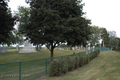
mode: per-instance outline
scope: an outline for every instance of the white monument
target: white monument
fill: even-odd
[[[27,53],[36,52],[38,52],[34,50],[32,46],[29,42],[28,39],[25,43],[24,48],[20,51],[18,52],[21,53]]]

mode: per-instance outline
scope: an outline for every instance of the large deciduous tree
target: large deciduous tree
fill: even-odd
[[[26,38],[30,40],[32,42],[30,43],[39,44],[45,44],[47,47],[51,52],[51,57],[53,57],[53,52],[55,47],[59,45],[61,43],[65,42],[69,45],[75,46],[76,45],[84,45],[88,44],[86,43],[89,38],[90,33],[91,35],[90,29],[90,25],[89,27],[90,22],[91,21],[83,17],[84,13],[82,10],[83,8],[83,4],[80,3],[83,1],[79,0],[80,1],[76,0],[31,0],[30,3],[30,10],[29,19],[26,26],[25,24],[24,27],[23,31],[26,35]]]
[[[109,39],[109,48],[114,49],[118,49],[119,40],[117,40],[115,36],[110,36]]]
[[[90,41],[89,39],[90,46],[94,46],[100,43],[99,42],[99,41],[101,38],[100,28],[97,26],[91,26],[90,32],[91,30],[92,34],[90,36]]]
[[[103,42],[105,47],[109,47],[109,34],[106,29],[107,28],[101,28],[100,32],[101,30],[101,34],[102,44],[103,46]]]
[[[6,1],[4,0],[0,0],[0,44],[6,44],[4,43],[8,44],[11,42],[9,41],[13,42],[9,39],[12,39],[10,38],[12,34],[12,32],[10,31],[14,30],[14,22],[16,19],[14,16],[13,18],[9,7],[8,6]]]

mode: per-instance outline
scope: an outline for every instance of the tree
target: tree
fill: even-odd
[[[3,44],[7,44],[9,46],[13,44],[23,44],[23,36],[16,30],[14,30],[9,33],[9,38],[7,39],[5,39],[7,40],[2,43]]]
[[[97,26],[92,26],[90,30],[92,33],[90,36],[90,41],[89,39],[90,46],[94,46],[100,43],[99,42],[99,41],[101,37],[100,36],[100,28]]]
[[[80,3],[83,1],[71,0],[32,0],[30,3],[30,12],[29,19],[26,26],[25,24],[24,27],[23,32],[27,35],[25,35],[27,40],[28,39],[33,43],[36,45],[39,44],[45,44],[50,51],[51,53],[51,57],[53,57],[53,52],[55,47],[61,43],[66,43],[69,45],[75,46],[76,45],[81,45],[81,44],[85,45],[87,44],[86,42],[89,38],[90,33],[91,35],[90,29],[90,25],[89,27],[90,22],[91,21],[81,16],[84,14],[82,10],[83,4]]]
[[[7,4],[8,3],[3,0],[0,0],[0,44],[6,44],[4,43],[9,44],[10,43],[9,40],[11,41],[10,38],[11,40],[10,36],[11,38],[12,32],[10,31],[14,30],[14,25],[15,23],[14,22],[16,19],[15,15],[13,18],[10,10],[10,9]]]
[[[19,10],[14,13],[18,18],[19,23],[18,24],[18,32],[25,36],[26,35],[24,31],[24,29],[27,27],[25,27],[27,24],[29,19],[30,13],[30,8],[29,7],[19,6],[18,9]]]
[[[109,47],[112,49],[118,49],[118,46],[119,40],[117,40],[115,36],[110,36],[109,39]]]
[[[101,28],[100,32],[101,30],[101,34],[102,44],[103,46],[103,41],[105,46],[105,47],[109,47],[109,34],[106,29],[107,28]]]
[[[116,36],[116,32],[114,31],[110,31],[108,32],[109,34],[109,47],[114,50],[117,50],[118,49],[119,41]]]

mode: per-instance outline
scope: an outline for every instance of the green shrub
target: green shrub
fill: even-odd
[[[70,56],[64,59],[63,58],[59,60],[54,60],[50,63],[50,67],[49,74],[51,76],[58,76],[64,74],[68,73],[67,72],[67,71],[71,71],[86,64],[90,62],[90,60],[95,59],[93,58],[97,57],[100,52],[99,48],[98,50],[96,50],[92,53],[88,55],[85,55],[81,57],[77,55],[72,56],[74,55],[72,55],[70,58]]]
[[[84,64],[84,57],[79,57],[79,65],[81,68]]]
[[[87,57],[85,56],[83,56],[84,61],[84,65],[87,64]]]
[[[62,69],[62,74],[66,74],[68,71],[68,62],[67,64],[66,60],[61,60],[61,63],[62,67],[61,65]]]
[[[75,58],[73,57],[68,57],[67,61],[68,65],[68,71],[71,71],[75,69]]]
[[[90,56],[90,60],[94,59],[94,53],[91,53]]]
[[[97,52],[97,56],[100,52],[100,51],[98,48]]]
[[[98,49],[96,50],[95,50],[93,54],[94,54],[94,58],[97,57],[100,52],[100,50]]]
[[[90,61],[90,55],[86,55],[86,63],[89,63]]]
[[[67,73],[68,69],[68,66],[66,61],[64,60],[55,60],[51,62],[50,65],[49,76],[57,76]]]
[[[79,67],[79,57],[77,56],[72,57],[75,59],[75,69]]]
[[[97,50],[95,50],[94,53],[94,58],[97,57]]]

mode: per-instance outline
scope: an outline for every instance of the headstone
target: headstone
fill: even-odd
[[[44,49],[46,50],[46,45]]]
[[[83,50],[82,44],[81,46],[81,50]]]
[[[7,48],[3,46],[4,47],[0,47],[0,53],[4,53],[7,52]]]
[[[88,54],[88,45],[86,45],[86,54]]]
[[[90,49],[90,45],[88,48],[88,54],[92,53],[91,52]]]
[[[25,42],[25,44],[24,48],[20,51],[18,52],[21,53],[27,53],[36,52],[33,48],[31,44],[30,44],[28,40]]]
[[[37,50],[42,51],[42,48],[40,43],[39,48],[39,49]]]
[[[78,48],[79,47],[75,46],[75,50],[78,50]]]
[[[19,45],[16,46],[16,51],[19,52],[20,50]]]
[[[61,49],[64,50],[64,48]]]
[[[59,49],[62,50],[62,48]]]
[[[59,47],[58,45],[57,50],[60,50],[60,46]]]
[[[75,50],[74,46],[73,48],[72,46],[72,50]]]

